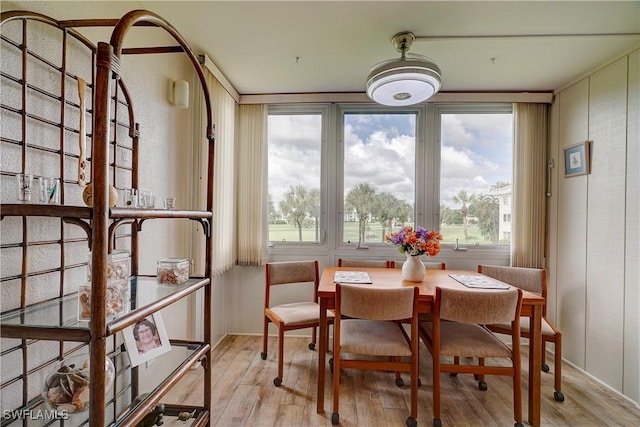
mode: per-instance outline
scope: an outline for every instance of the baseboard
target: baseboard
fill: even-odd
[[[637,402],[622,393],[618,390],[615,389],[608,384],[604,382],[587,371],[567,360],[563,358],[562,361],[568,365],[579,371],[590,379],[617,395],[624,400],[634,405],[638,409],[640,409],[640,402]]]

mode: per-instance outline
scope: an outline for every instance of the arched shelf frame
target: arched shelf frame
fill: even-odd
[[[206,277],[197,282],[197,286],[204,288],[204,342],[196,353],[187,360],[151,394],[118,421],[118,425],[137,425],[178,378],[194,363],[199,361],[205,367],[204,384],[204,409],[202,419],[206,420],[211,410],[211,373],[209,365],[211,346],[211,236],[209,224],[213,214],[213,177],[212,173],[215,143],[215,128],[212,122],[212,108],[204,71],[184,38],[166,20],[151,12],[135,9],[119,19],[87,19],[59,21],[38,13],[27,11],[7,11],[0,14],[0,26],[10,21],[23,21],[22,33],[26,34],[27,21],[40,21],[64,33],[63,39],[71,36],[87,49],[87,57],[91,56],[92,68],[91,78],[93,101],[91,109],[86,110],[92,116],[91,147],[91,180],[93,187],[93,204],[92,208],[64,205],[64,190],[61,205],[46,206],[14,204],[3,206],[2,216],[34,216],[59,217],[65,222],[82,228],[88,237],[93,269],[98,272],[106,271],[106,260],[117,226],[132,224],[132,247],[135,243],[136,233],[144,220],[154,218],[187,218],[201,223],[206,234],[205,269]],[[208,141],[207,208],[206,212],[135,212],[126,209],[109,207],[109,185],[117,183],[116,164],[111,165],[109,159],[111,146],[118,143],[117,136],[110,142],[110,130],[112,126],[126,125],[133,149],[131,184],[137,189],[139,126],[135,120],[131,96],[120,74],[120,59],[122,54],[153,53],[164,53],[181,52],[187,55],[201,83],[206,111],[206,137]],[[104,364],[107,354],[106,342],[114,328],[107,325],[104,301],[107,287],[106,274],[96,274],[92,279],[91,311],[92,315],[88,334],[84,330],[81,337],[88,342],[91,356],[90,382],[97,385],[91,388],[89,400],[91,424],[105,425],[106,396],[102,387],[105,382]],[[130,28],[137,25],[160,27],[171,35],[180,47],[123,48],[124,40]],[[76,30],[80,27],[96,27],[100,26],[113,27],[110,43],[99,42],[95,44]],[[191,293],[196,287],[192,286],[180,294],[149,305],[146,310],[152,312]],[[11,40],[2,35],[2,40],[21,50],[23,56],[29,54],[27,43]],[[26,331],[38,338],[51,339],[54,335],[48,330],[44,331],[39,329]],[[22,76],[8,76],[2,76],[20,85],[24,93],[27,83]],[[25,107],[18,108],[2,105],[25,120],[28,116]],[[119,109],[124,105],[127,111],[128,124],[118,123]],[[63,339],[74,339],[75,330],[66,328]],[[55,66],[69,78],[79,79],[64,68]],[[78,104],[62,96],[59,100],[79,108]],[[25,335],[24,329],[18,324],[16,338]],[[8,141],[26,145],[27,141]]]
[[[80,32],[75,29],[75,27],[115,25],[118,21],[113,19],[101,20],[85,19],[60,21],[39,13],[25,10],[13,10],[0,13],[0,26],[11,21],[23,21],[23,36],[26,30],[26,24],[29,20],[45,24],[75,39],[91,52],[91,69],[96,70],[97,46]],[[128,123],[120,124],[128,128],[128,136],[131,140],[132,162],[132,169],[137,170],[138,151],[140,134],[139,125],[135,120],[135,116],[131,94],[123,79],[117,79],[117,92],[110,99],[118,106],[124,106],[128,119]],[[49,210],[54,209],[54,215],[59,208],[65,211],[74,210],[69,217],[62,216],[64,222],[78,226],[86,233],[90,251],[92,247],[92,226],[90,221],[77,217],[75,213],[76,207],[52,206],[46,208]],[[138,173],[132,173],[132,184],[133,188],[138,188]],[[65,70],[65,75],[76,80],[80,77]],[[92,75],[91,89],[95,89],[96,85],[95,71]],[[95,111],[90,110],[93,123],[92,129],[95,129]],[[25,84],[24,81],[14,79],[6,74],[5,77],[20,84]],[[112,175],[115,185],[115,164]],[[65,99],[64,101],[78,107],[75,103]],[[14,43],[7,38],[2,37],[8,43]],[[117,120],[114,116],[113,123],[117,127]],[[25,49],[23,41],[18,47]],[[40,57],[41,61],[49,63],[46,59]],[[53,64],[48,63],[52,67],[57,67]],[[93,174],[95,168],[91,168]],[[0,220],[5,218],[3,214]],[[136,236],[132,236],[135,242]],[[64,190],[62,196],[64,200]]]
[[[96,266],[105,261],[109,246],[110,209],[108,205],[109,181],[105,168],[109,160],[109,136],[111,88],[110,79],[121,79],[121,58],[123,54],[182,52],[187,56],[199,79],[206,109],[206,137],[208,141],[208,163],[206,205],[210,217],[213,211],[213,172],[215,141],[215,130],[212,120],[212,110],[208,86],[204,73],[196,57],[187,42],[175,28],[159,15],[145,10],[133,10],[122,16],[115,25],[112,32],[110,43],[100,42],[97,47],[96,79],[94,112],[93,169],[94,177],[93,192],[94,200],[92,224],[93,228],[92,261]],[[125,49],[123,45],[129,30],[136,25],[145,26],[156,26],[166,31],[180,46],[176,49],[172,47],[138,48]],[[107,278],[103,274],[92,283],[93,291],[91,297],[92,313],[95,308],[100,310],[100,297],[104,295],[107,287]],[[204,342],[206,349],[203,354],[204,360],[210,360],[211,332],[211,314],[208,308],[204,314]],[[92,340],[90,344],[92,354],[96,355],[91,366],[103,366],[104,361],[102,356],[106,349],[104,340]],[[212,385],[210,367],[207,366],[204,378],[204,409],[208,414],[211,410],[211,391]],[[141,420],[144,413],[154,405],[161,396],[157,394],[144,400],[136,413],[128,420],[135,423]],[[99,337],[106,327],[105,316],[98,314],[90,326],[92,336]],[[211,278],[211,236],[206,239],[205,260],[205,275]],[[90,398],[91,408],[105,407],[105,394],[92,392]],[[210,308],[212,291],[210,284],[204,287],[204,306]],[[91,369],[91,381],[97,383],[104,381],[104,372]],[[104,425],[104,413],[99,413],[95,423]],[[133,230],[134,237],[137,230]]]
[[[152,12],[144,10],[135,10],[129,12],[122,17],[115,26],[110,40],[110,44],[113,49],[113,54],[119,59],[122,57],[124,40],[129,30],[135,25],[150,24],[161,28],[168,32],[180,46],[182,50],[187,56],[198,76],[204,95],[207,122],[206,127],[206,137],[211,144],[215,144],[215,129],[212,123],[212,110],[208,87],[205,76],[197,57],[193,52],[188,43],[176,29],[168,22],[163,18]]]

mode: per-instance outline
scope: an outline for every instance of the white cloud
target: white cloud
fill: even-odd
[[[443,144],[450,145],[456,147],[470,147],[476,150],[482,150],[488,148],[494,148],[498,147],[500,143],[506,139],[511,140],[512,126],[511,115],[507,114],[444,114],[441,121]]]
[[[443,179],[454,177],[452,176],[458,177],[469,174],[475,174],[474,168],[476,169],[475,165],[468,152],[458,150],[452,146],[441,146],[441,175]]]
[[[270,193],[277,207],[285,192],[292,186],[303,185],[309,189],[320,188],[320,155],[321,151],[320,128],[321,124],[319,116],[309,115],[270,115],[269,120],[269,147],[268,166]]]
[[[510,166],[512,130],[511,115],[507,114],[444,114],[442,118],[441,177],[441,187],[440,202],[448,206],[454,207],[453,197],[463,190],[469,194],[486,193],[496,181],[510,181]]]
[[[495,182],[494,177],[496,174],[505,173],[501,169],[499,164],[487,158],[483,157],[481,153],[466,148],[458,149],[452,146],[445,145],[441,147],[441,185],[440,202],[450,207],[455,207],[458,205],[453,202],[453,197],[463,190],[469,194],[486,193]]]
[[[486,187],[488,185],[486,180],[481,176],[476,176],[475,178],[474,176],[473,182],[477,184],[478,186],[482,186]]]
[[[345,161],[344,188],[348,191],[360,183],[368,183],[374,187],[377,192],[388,192],[413,204],[415,186],[414,182],[415,146],[415,138],[405,135],[391,136],[383,131],[374,131],[366,141],[361,140],[352,130],[351,126],[345,126]]]
[[[510,157],[511,135],[511,116],[507,114],[448,114],[442,116],[441,181],[440,197],[441,203],[453,207],[460,207],[453,202],[453,197],[463,190],[469,194],[486,193],[497,180],[509,181],[510,164],[506,167],[500,164]],[[388,192],[411,203],[415,200],[415,138],[411,135],[403,135],[402,125],[407,128],[407,120],[396,126],[388,117],[364,114],[350,116],[352,125],[344,126],[344,188],[348,190],[361,183],[369,183],[379,192]],[[310,188],[320,188],[321,127],[319,116],[306,115],[280,116],[270,115],[269,120],[269,191],[277,204],[291,185],[303,185]],[[333,165],[329,165],[329,174],[333,173]]]

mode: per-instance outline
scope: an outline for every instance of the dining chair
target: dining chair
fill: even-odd
[[[334,325],[334,348],[333,403],[332,424],[339,424],[340,372],[344,369],[354,369],[405,372],[409,372],[411,376],[411,406],[410,415],[406,420],[406,426],[413,427],[417,425],[417,408],[419,348],[418,319],[417,315],[419,288],[414,286],[397,288],[376,288],[369,285],[358,285],[336,284],[336,315]],[[411,324],[409,337],[402,324],[409,319]]]
[[[276,262],[267,263],[265,267],[265,293],[263,339],[263,350],[261,354],[261,359],[266,360],[267,356],[268,331],[269,323],[273,323],[278,329],[278,375],[273,381],[275,386],[281,386],[283,375],[284,339],[284,333],[288,331],[308,328],[312,328],[312,339],[308,349],[314,350],[316,342],[316,329],[319,325],[320,315],[320,307],[318,303],[319,270],[317,260],[310,261]],[[313,283],[312,297],[306,301],[281,304],[272,306],[270,300],[272,287],[281,285],[300,286],[305,283]],[[332,323],[334,316],[333,312],[327,310],[327,321]]]
[[[482,379],[486,375],[503,375],[512,377],[515,427],[522,427],[521,376],[521,364],[519,328],[522,290],[517,288],[511,288],[507,290],[488,290],[447,288],[436,286],[433,317],[432,322],[420,322],[420,335],[432,355],[433,361],[433,399],[434,427],[441,427],[441,373],[446,372],[453,374],[468,373]],[[504,343],[483,325],[503,322],[510,322],[513,333],[510,346]],[[494,364],[488,366],[486,359],[507,359],[511,362],[509,366]],[[469,357],[478,359],[478,364],[460,364],[460,359]]]
[[[547,300],[547,282],[546,269],[485,265],[477,265],[477,272],[538,295]],[[554,399],[559,402],[563,402],[565,398],[561,390],[562,382],[562,335],[560,330],[550,321],[546,317],[546,303],[543,308],[542,325],[542,364],[541,368],[543,372],[549,372],[549,367],[546,361],[546,344],[550,342],[554,343]],[[530,339],[529,319],[524,317],[521,321],[521,328],[520,333],[522,337]],[[498,333],[509,334],[510,330],[507,325],[489,325],[490,330]]]
[[[391,260],[366,260],[360,259],[338,258],[338,267],[360,267],[383,268],[396,268],[395,261]],[[397,374],[395,382],[398,387],[402,387],[405,383],[398,372]],[[334,367],[333,364],[333,357],[329,361],[331,374],[333,372]],[[418,378],[418,384],[420,387],[421,383]]]
[[[396,263],[392,260],[366,260],[360,259],[338,258],[338,267],[360,267],[383,268],[394,268]]]

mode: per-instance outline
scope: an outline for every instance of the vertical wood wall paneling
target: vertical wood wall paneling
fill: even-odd
[[[586,362],[585,366],[587,370],[617,390],[622,392],[623,338],[624,314],[621,309],[624,305],[624,258],[626,139],[627,58],[623,58],[590,76],[589,123],[589,139],[593,141],[591,149],[591,173],[588,178],[587,252],[587,264]]]
[[[640,235],[640,173],[638,165],[640,165],[640,49],[629,56],[627,126],[627,165],[626,169],[627,177],[626,190],[625,267],[624,312],[624,366],[623,393],[636,402],[640,402]]]
[[[557,253],[558,261],[557,278],[558,294],[557,309],[559,317],[558,327],[563,331],[563,357],[580,368],[585,368],[586,292],[586,240],[587,218],[587,176],[564,178],[564,153],[563,148],[588,139],[588,116],[589,94],[588,79],[584,79],[559,94],[559,144],[557,156],[559,160],[557,169],[558,185],[557,197],[558,201],[557,241],[558,245]]]

